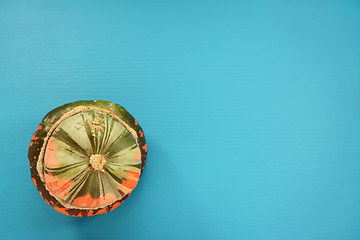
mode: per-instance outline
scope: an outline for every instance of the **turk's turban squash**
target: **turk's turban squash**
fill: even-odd
[[[137,184],[142,173],[146,159],[147,147],[145,142],[144,133],[138,123],[122,106],[106,101],[94,100],[96,101],[79,101],[63,105],[49,112],[38,127],[31,140],[28,154],[32,180],[45,201],[57,211],[70,216],[90,216],[105,213],[118,207],[130,194]]]

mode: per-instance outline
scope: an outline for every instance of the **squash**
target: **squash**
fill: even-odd
[[[91,216],[106,213],[118,207],[131,193],[136,186],[143,171],[146,159],[147,149],[143,130],[135,119],[122,106],[103,100],[96,100],[92,101],[79,101],[63,105],[49,112],[44,118],[33,135],[30,143],[28,155],[32,180],[45,202],[61,213],[71,216]]]

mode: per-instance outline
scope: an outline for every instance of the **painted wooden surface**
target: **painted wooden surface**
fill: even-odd
[[[0,202],[3,208],[0,218],[0,239],[285,239],[360,239],[360,233],[360,15],[359,1],[202,1],[13,1],[0,1],[0,51],[1,161]],[[31,182],[27,154],[31,136],[45,114],[59,105],[81,99],[106,99],[123,105],[134,115],[145,131],[148,144],[148,160],[142,179],[130,198],[116,210],[102,216],[87,218],[72,218],[61,215],[45,204]]]

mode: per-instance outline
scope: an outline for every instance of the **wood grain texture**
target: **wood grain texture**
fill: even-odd
[[[230,1],[105,1],[0,1],[0,85],[1,129],[0,134],[2,165],[0,202],[4,207],[0,220],[0,239],[58,239],[113,239],[117,238],[146,239],[332,239],[360,239],[360,56],[359,41],[360,4],[356,1],[260,1],[250,2]],[[28,144],[37,125],[48,111],[63,104],[83,99],[105,99],[122,105],[134,115],[146,133],[148,150],[147,165],[138,187],[127,201],[109,214],[87,219],[68,219],[44,204],[31,182],[27,159]],[[99,222],[105,226],[98,230]]]

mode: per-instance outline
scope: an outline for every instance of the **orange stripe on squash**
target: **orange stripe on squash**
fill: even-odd
[[[122,184],[124,186],[130,189],[134,189],[136,186],[138,181],[136,180],[131,179],[127,179],[123,181]]]
[[[33,134],[35,135],[33,135],[31,140],[38,140],[38,137],[36,137],[36,133]]]
[[[92,198],[90,194],[88,194],[84,196],[75,198],[73,202],[72,201],[72,205],[82,207],[97,207],[107,205],[113,202],[117,199],[115,195],[111,193],[107,193],[107,194],[96,199]]]
[[[94,216],[93,211],[89,211],[86,216],[93,216],[93,214]]]
[[[35,179],[33,178],[32,177],[32,181],[37,188],[37,184]]]
[[[48,200],[46,199],[44,199],[47,204],[51,206]]]
[[[64,208],[56,207],[54,206],[53,208],[57,211],[66,215],[70,215],[65,211],[68,209]]]
[[[37,142],[31,141],[30,146],[30,147],[35,144],[40,144]]]
[[[71,203],[74,205],[82,207],[89,207],[96,206],[100,204],[101,200],[100,198],[96,199],[93,199],[90,194],[87,194],[87,195],[80,197],[75,198],[73,202]]]
[[[139,148],[138,150],[134,157],[139,160],[141,159],[141,152]]]
[[[121,205],[121,202],[118,202],[114,204],[113,205],[111,208],[112,211],[114,209]]]
[[[125,172],[130,176],[128,177],[132,177],[138,179],[139,179],[140,175],[140,172],[138,171],[123,171]]]
[[[69,192],[73,184],[74,183],[70,180],[65,178],[59,179],[58,177],[54,176],[50,173],[49,174],[45,174],[45,181],[49,191],[54,195],[60,198],[65,198],[66,196]]]
[[[98,215],[106,213],[108,211],[106,209],[102,209],[100,210],[94,214],[92,215]]]
[[[142,147],[145,151],[146,153],[147,151],[147,145],[146,144]]]
[[[60,166],[62,164],[58,161],[57,156],[57,146],[54,142],[55,138],[53,137],[52,136],[49,140],[46,148],[44,160],[46,167],[51,168],[55,168]]]
[[[36,136],[37,132],[43,128],[41,127],[43,126],[39,125],[36,130],[34,134],[33,135],[31,140],[36,140],[39,138],[37,137]]]

